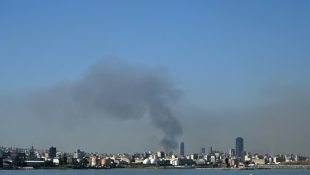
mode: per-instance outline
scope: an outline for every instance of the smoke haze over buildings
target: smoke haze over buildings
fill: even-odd
[[[169,107],[173,103],[177,102],[183,92],[176,88],[174,84],[169,78],[165,69],[157,68],[152,69],[147,67],[131,65],[115,58],[110,58],[99,61],[89,69],[82,79],[71,83],[64,83],[36,92],[28,94],[27,96],[16,110],[20,110],[20,107],[25,107],[23,113],[26,111],[29,115],[39,117],[48,120],[57,118],[69,121],[74,123],[82,118],[96,117],[97,118],[112,118],[118,121],[133,120],[141,119],[147,113],[150,118],[153,126],[159,129],[165,134],[160,144],[166,152],[177,148],[177,144],[176,137],[182,135],[182,128],[176,117],[172,116]]]
[[[138,142],[139,138],[134,139],[135,135],[139,137],[144,136],[140,144],[145,144],[145,150],[159,148],[151,144],[159,144],[161,149],[165,151],[175,150],[178,146],[176,139],[181,136],[185,143],[187,152],[198,150],[202,146],[212,145],[215,149],[226,150],[234,147],[234,139],[238,136],[244,137],[245,151],[264,153],[308,153],[309,140],[307,135],[310,131],[308,125],[310,121],[310,97],[307,86],[303,84],[285,84],[276,79],[270,82],[259,93],[259,98],[252,104],[242,106],[229,109],[225,106],[221,109],[204,109],[190,105],[182,99],[181,104],[176,104],[180,99],[183,93],[175,84],[173,80],[167,75],[167,70],[162,68],[150,68],[146,66],[134,65],[115,58],[111,59],[104,59],[91,66],[79,80],[67,82],[60,82],[55,85],[15,96],[1,94],[0,104],[3,130],[14,130],[12,139],[23,139],[23,131],[35,133],[27,142],[32,142],[38,137],[42,143],[49,145],[67,138],[76,138],[71,143],[82,144],[84,139],[91,144],[97,136],[103,139],[109,138],[111,148],[115,144],[119,145],[126,137],[120,133],[124,132],[131,137],[126,143],[133,147],[137,146],[132,142]],[[1,138],[6,142],[10,142],[10,138]],[[62,141],[63,148],[69,143]],[[151,132],[155,128],[159,129],[155,133]],[[118,149],[132,150],[127,147]],[[47,142],[47,140],[54,140],[54,142]],[[206,100],[206,105],[211,104]],[[103,145],[107,146],[104,140]]]

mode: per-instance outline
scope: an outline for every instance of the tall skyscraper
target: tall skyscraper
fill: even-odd
[[[207,149],[206,155],[207,154],[212,154],[212,146],[208,146]]]
[[[56,157],[56,147],[52,147],[52,145],[49,149],[49,157],[52,158]]]
[[[184,142],[181,142],[180,145],[180,156],[185,156],[184,151]]]
[[[35,159],[35,155],[34,148],[33,145],[29,151],[29,158],[30,160],[34,160]]]
[[[236,156],[240,157],[242,152],[243,152],[244,148],[243,139],[242,137],[237,137],[236,140]]]
[[[204,154],[205,154],[205,148],[203,146],[201,149],[201,153]]]

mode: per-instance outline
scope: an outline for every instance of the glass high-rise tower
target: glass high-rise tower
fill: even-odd
[[[184,156],[184,142],[181,142],[180,145],[180,156]]]
[[[244,148],[243,139],[242,137],[237,137],[236,140],[236,156],[240,157],[242,152],[243,152]]]

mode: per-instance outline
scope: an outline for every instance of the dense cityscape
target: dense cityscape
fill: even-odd
[[[217,150],[213,150],[212,146],[202,147],[199,153],[186,154],[186,145],[183,141],[179,145],[179,154],[176,154],[171,151],[167,152],[160,151],[156,152],[151,151],[139,153],[135,153],[131,155],[126,153],[120,154],[95,153],[82,151],[83,150],[78,149],[73,152],[63,152],[52,146],[47,150],[35,149],[33,146],[29,149],[10,147],[0,147],[0,169],[33,169],[42,168],[46,169],[55,168],[71,168],[75,169],[96,168],[106,169],[117,168],[212,168],[231,169],[282,168],[310,168],[310,161],[308,156],[304,155],[285,154],[271,155],[266,154],[262,155],[256,153],[252,154],[244,150],[244,139],[240,137],[236,137],[235,148],[230,149],[228,153]]]

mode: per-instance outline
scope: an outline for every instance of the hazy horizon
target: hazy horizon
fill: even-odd
[[[235,147],[235,138],[243,137],[245,151],[263,154],[303,154],[310,155],[309,125],[310,121],[310,68],[309,32],[310,28],[309,13],[310,1],[247,1],[243,0],[231,1],[138,1],[56,1],[16,1],[2,0],[0,4],[0,19],[2,26],[0,30],[0,117],[2,132],[0,146],[8,146],[28,148],[33,144],[35,148],[46,149],[53,144],[58,150],[74,152],[77,148],[88,152],[117,153],[129,153],[149,151],[171,150],[178,155],[178,143],[185,142],[185,154],[198,153],[202,147],[212,146],[214,150],[227,151]]]

